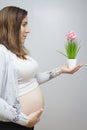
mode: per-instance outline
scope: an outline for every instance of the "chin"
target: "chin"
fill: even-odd
[[[21,44],[24,44],[25,42],[26,41],[21,41]]]

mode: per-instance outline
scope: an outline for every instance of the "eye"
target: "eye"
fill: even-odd
[[[22,26],[25,27],[26,25],[26,23],[23,23]]]
[[[22,25],[24,28],[28,23],[27,22],[23,22]]]

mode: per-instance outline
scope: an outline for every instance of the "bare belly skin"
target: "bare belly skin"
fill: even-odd
[[[26,94],[19,97],[20,102],[21,106],[22,112],[28,115],[31,114],[31,113],[36,111],[40,109],[40,108],[44,108],[44,100],[42,92],[40,87],[39,86],[33,90],[30,92],[29,92]]]

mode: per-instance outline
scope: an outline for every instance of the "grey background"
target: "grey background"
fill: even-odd
[[[45,101],[45,110],[41,118],[40,122],[36,125],[35,129],[38,130],[54,130],[52,129],[61,130],[87,130],[87,87],[86,83],[87,77],[86,75],[87,71],[87,58],[86,56],[87,46],[87,1],[85,0],[13,0],[15,1],[9,0],[0,0],[0,9],[8,5],[15,5],[23,8],[29,11],[29,25],[31,32],[26,41],[26,45],[30,51],[32,55],[39,63],[40,67],[40,71],[44,71],[49,70],[58,66],[60,66],[66,63],[66,59],[63,55],[58,54],[56,50],[63,51],[64,51],[64,45],[66,41],[66,39],[65,34],[69,31],[75,31],[77,34],[78,41],[80,44],[81,48],[79,54],[77,58],[78,59],[78,63],[83,63],[84,65],[82,69],[73,75],[69,75],[65,74],[58,77],[46,83],[41,86],[44,95]]]

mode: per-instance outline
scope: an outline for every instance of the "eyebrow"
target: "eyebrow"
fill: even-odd
[[[27,21],[23,21],[22,24],[24,23],[27,24],[28,22]]]

